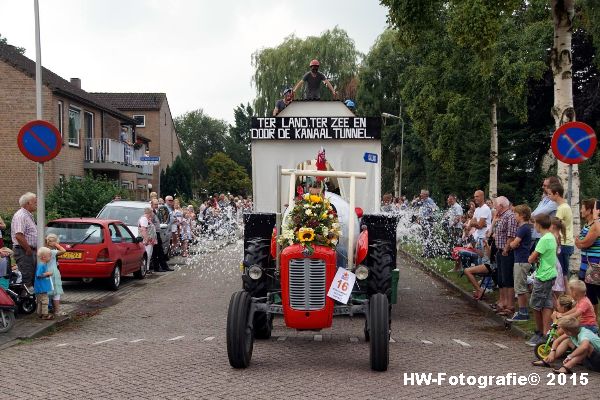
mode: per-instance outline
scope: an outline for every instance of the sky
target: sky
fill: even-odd
[[[82,80],[82,89],[91,92],[166,92],[173,117],[201,108],[210,116],[233,123],[233,109],[241,103],[252,102],[256,93],[251,80],[253,73],[250,56],[258,49],[278,46],[291,33],[301,38],[318,35],[337,26],[346,31],[360,52],[367,53],[386,26],[386,9],[376,0],[177,0],[40,0],[42,65],[66,79],[77,77]],[[26,49],[26,56],[35,60],[34,0],[0,0],[0,33],[9,43]]]

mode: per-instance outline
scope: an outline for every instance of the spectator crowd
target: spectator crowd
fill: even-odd
[[[252,211],[253,205],[251,198],[221,194],[215,194],[197,207],[191,204],[182,207],[180,199],[169,195],[162,199],[152,192],[147,206],[137,222],[139,235],[145,248],[148,262],[148,273],[173,271],[167,263],[168,258],[174,256],[188,257],[190,253],[190,245],[197,243],[202,239],[212,240],[235,238],[242,223],[242,213]],[[7,289],[10,283],[23,284],[28,288],[33,286],[33,291],[36,295],[39,317],[45,319],[53,319],[55,315],[64,315],[60,310],[61,296],[63,292],[60,273],[56,257],[65,252],[56,235],[48,235],[44,247],[37,248],[38,231],[34,216],[38,203],[35,193],[26,193],[19,198],[19,208],[13,215],[10,226],[11,243],[9,248],[3,240],[0,244],[0,287]],[[170,242],[165,253],[160,233],[161,223],[166,223],[171,231]],[[0,217],[0,239],[2,231],[7,229],[7,225]],[[121,196],[115,196],[114,201],[121,201]]]
[[[600,338],[598,334],[598,303],[600,299],[600,239],[599,202],[594,199],[587,199],[580,202],[581,230],[575,233],[571,207],[565,199],[565,190],[559,178],[552,176],[543,180],[541,201],[533,210],[526,204],[514,205],[505,195],[486,200],[483,190],[476,190],[472,199],[466,200],[464,210],[453,193],[447,196],[447,209],[440,209],[424,190],[410,202],[404,197],[394,199],[391,194],[383,195],[382,212],[409,216],[403,220],[419,227],[420,241],[423,245],[423,257],[447,256],[455,260],[453,271],[465,276],[473,286],[473,299],[482,300],[487,291],[497,289],[497,301],[490,306],[509,323],[535,320],[535,332],[526,344],[533,346],[547,344],[550,355],[532,364],[536,366],[551,367],[564,356],[554,372],[570,374],[574,365],[583,364],[591,370],[600,371]],[[574,257],[576,247],[580,255]]]

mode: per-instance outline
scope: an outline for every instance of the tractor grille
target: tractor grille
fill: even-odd
[[[290,304],[291,308],[298,310],[318,310],[323,308],[325,304],[326,286],[326,268],[325,261],[320,259],[299,258],[289,260],[289,282]]]

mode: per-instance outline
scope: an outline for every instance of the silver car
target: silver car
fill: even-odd
[[[139,236],[138,227],[138,221],[144,212],[144,208],[149,206],[149,202],[139,201],[115,201],[105,205],[102,210],[98,213],[97,218],[106,219],[114,219],[122,221],[136,237]],[[160,223],[160,233],[164,254],[168,254],[171,237],[171,230],[172,220],[170,217],[168,208],[164,205],[160,205],[157,212]]]

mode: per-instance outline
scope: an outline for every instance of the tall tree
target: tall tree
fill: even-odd
[[[172,165],[167,167],[164,171],[161,171],[161,192],[165,195],[177,195],[182,196],[188,199],[192,197],[192,170],[183,157],[179,156],[175,160]]]
[[[525,2],[520,0],[508,0],[493,2],[478,0],[455,0],[451,1],[431,0],[416,3],[406,0],[381,0],[390,8],[389,19],[399,30],[401,36],[415,42],[431,41],[431,33],[448,38],[451,44],[450,51],[458,51],[462,58],[461,77],[462,86],[457,92],[474,102],[487,106],[488,111],[479,110],[474,116],[486,114],[486,121],[479,122],[488,129],[490,141],[489,174],[489,190],[491,194],[497,194],[498,158],[499,152],[497,148],[498,136],[497,110],[503,110],[523,121],[527,118],[527,89],[529,80],[540,78],[545,69],[545,50],[549,45],[549,9],[547,1],[533,0]],[[441,54],[440,63],[446,63],[453,56],[439,48],[432,50]],[[450,122],[447,112],[439,115],[436,120]],[[430,125],[436,126],[435,118]],[[501,149],[503,153],[511,149]]]
[[[252,64],[255,69],[254,75],[252,80],[257,92],[254,107],[257,115],[262,116],[268,115],[281,95],[284,88],[294,86],[309,69],[309,64],[312,59],[318,59],[321,64],[320,71],[325,74],[336,88],[352,88],[351,81],[356,74],[358,67],[358,58],[362,55],[356,50],[354,42],[343,29],[336,27],[324,32],[319,36],[310,36],[305,39],[301,39],[292,34],[284,39],[283,43],[273,48],[264,48],[257,51],[252,55]],[[329,99],[330,93],[324,93],[323,99]]]
[[[551,0],[554,26],[554,41],[551,51],[551,64],[554,80],[554,104],[552,112],[557,129],[564,124],[576,120],[573,97],[572,42],[573,21],[575,14],[574,0]],[[570,204],[573,208],[573,218],[575,227],[579,227],[579,172],[577,163],[572,166],[572,175],[569,174],[569,166],[558,160],[557,167],[557,173],[561,180],[573,189],[569,192]]]
[[[215,119],[205,114],[201,108],[197,110],[188,112],[174,119],[175,127],[182,144],[183,150],[189,156],[190,166],[192,168],[194,180],[199,180],[205,178],[208,172],[208,168],[206,164],[206,160],[216,153],[224,151],[228,128],[226,121]]]

